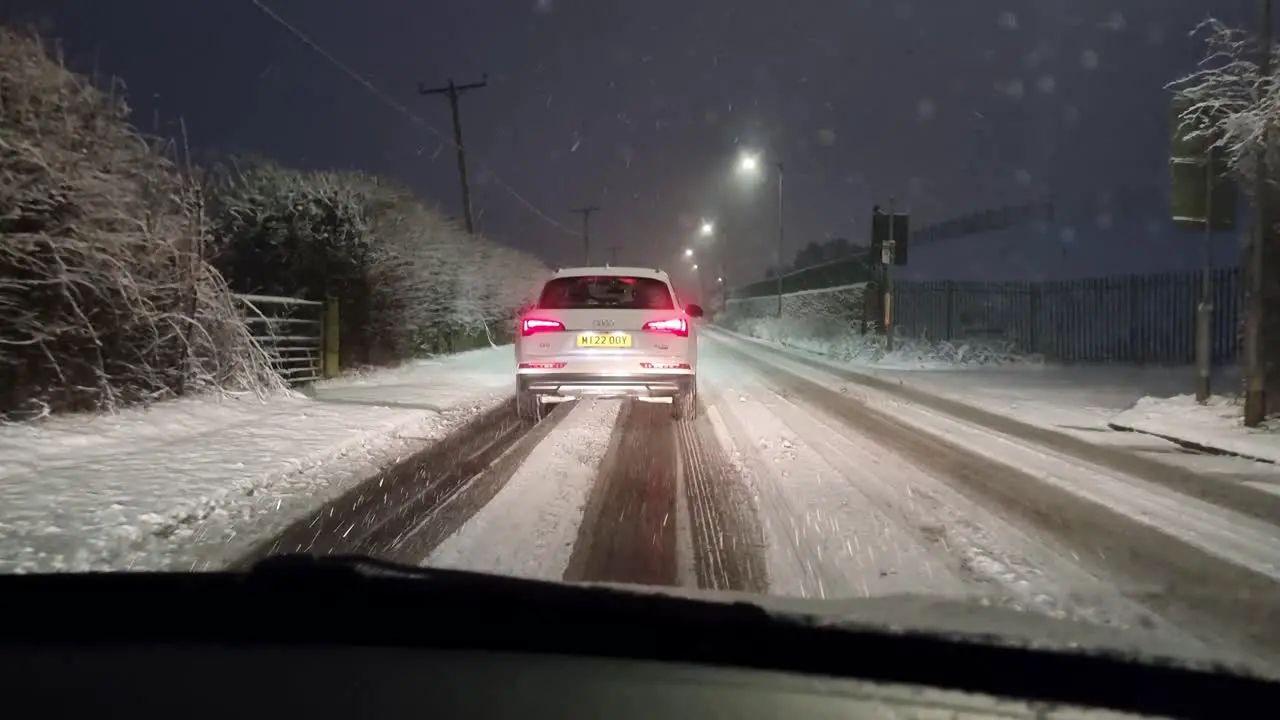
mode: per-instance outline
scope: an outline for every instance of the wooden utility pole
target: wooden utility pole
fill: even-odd
[[[1263,290],[1265,247],[1272,235],[1271,218],[1268,205],[1268,183],[1267,144],[1272,136],[1264,131],[1255,149],[1253,182],[1255,215],[1252,242],[1246,259],[1245,276],[1247,282],[1244,337],[1246,384],[1245,393],[1244,426],[1256,427],[1264,420],[1267,410],[1264,351],[1263,324],[1264,299]],[[1268,86],[1271,70],[1272,30],[1272,9],[1270,0],[1259,0],[1260,27],[1258,52],[1259,94]]]
[[[1197,305],[1195,347],[1196,377],[1196,400],[1201,404],[1207,403],[1211,395],[1213,308],[1213,254],[1215,158],[1212,145],[1206,144],[1204,163],[1206,177],[1203,262],[1201,277],[1200,299]]]
[[[895,351],[895,321],[893,311],[893,297],[894,293],[893,278],[893,270],[896,248],[895,243],[897,239],[894,235],[895,199],[890,197],[888,215],[888,239],[884,250],[885,264],[885,281],[883,305],[886,342],[886,350],[891,353]]]
[[[467,91],[487,87],[487,72],[480,82],[457,86],[451,77],[446,87],[428,88],[419,82],[419,94],[424,95],[445,95],[450,101],[460,183],[465,222],[468,234],[474,234],[475,228],[467,170],[466,155],[459,109],[459,98]]]
[[[582,215],[582,233],[584,248],[584,265],[590,265],[590,248],[589,219],[591,214],[601,209],[596,206],[589,206],[572,210],[571,212],[577,213]]]
[[[777,317],[781,318],[783,314],[783,261],[785,220],[784,211],[784,187],[785,171],[783,162],[777,162],[776,166],[778,174],[777,211],[778,226],[777,231],[777,248],[776,252],[777,272],[776,290],[777,298]]]

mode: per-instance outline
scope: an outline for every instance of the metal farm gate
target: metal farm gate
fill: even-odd
[[[243,294],[235,294],[236,298],[243,307],[253,340],[266,351],[274,368],[291,386],[318,381],[324,377],[323,363],[325,303],[289,297]]]

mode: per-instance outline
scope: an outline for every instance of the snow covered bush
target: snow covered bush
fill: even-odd
[[[381,184],[370,230],[377,247],[386,252],[374,272],[378,285],[395,290],[380,294],[379,316],[374,321],[388,337],[394,337],[398,357],[407,357],[459,348],[453,343],[460,336],[482,337],[494,343],[510,325],[515,309],[536,295],[551,270],[537,258],[479,236],[471,236],[436,210],[427,207],[406,190]]]
[[[364,174],[344,172],[310,172],[287,169],[262,161],[242,161],[218,170],[212,207],[217,263],[239,291],[301,297],[314,300],[336,297],[340,304],[342,361],[344,365],[392,362],[428,352],[448,349],[458,334],[486,334],[505,322],[548,270],[534,258],[479,237],[472,237],[417,200],[409,191]]]
[[[862,333],[865,285],[825,291],[807,291],[783,296],[783,317],[777,317],[777,296],[730,300],[720,325],[741,334],[785,346],[820,354],[851,363],[901,367],[926,367],[1009,364],[1041,361],[1036,357],[1025,357],[1018,352],[1014,343],[1000,340],[943,341],[897,336],[893,353],[888,352],[885,337],[874,332]]]
[[[199,248],[207,238],[200,189],[181,173],[165,148],[149,141],[128,125],[128,107],[115,92],[105,92],[62,66],[35,36],[0,27],[0,418],[31,418],[47,412],[108,409],[209,389],[268,391],[281,386],[262,353],[254,347],[219,274],[200,260]]]
[[[855,285],[832,290],[808,291],[783,295],[783,323],[777,323],[777,296],[773,295],[742,299],[730,299],[719,323],[744,334],[752,334],[752,329],[761,321],[772,320],[791,337],[801,337],[819,340],[844,337],[853,332],[861,332],[865,310],[864,293],[865,285]]]

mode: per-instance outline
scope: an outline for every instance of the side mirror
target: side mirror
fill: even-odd
[[[704,316],[704,310],[699,304],[688,304],[684,307],[686,314],[693,318],[700,318]]]

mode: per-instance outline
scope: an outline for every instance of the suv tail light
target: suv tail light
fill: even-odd
[[[561,322],[553,320],[530,318],[522,319],[521,328],[521,335],[527,337],[538,333],[549,332],[557,332],[566,330],[565,325]]]
[[[645,331],[649,332],[673,334],[680,337],[687,337],[689,333],[687,320],[683,316],[670,319],[645,323],[642,328]]]

